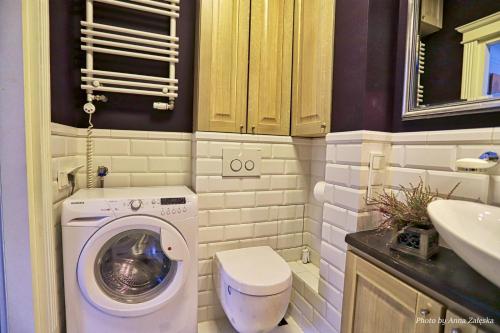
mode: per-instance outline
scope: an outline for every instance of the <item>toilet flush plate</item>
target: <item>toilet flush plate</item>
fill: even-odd
[[[223,148],[223,169],[222,175],[225,177],[256,177],[261,175],[261,165],[262,153],[260,149],[250,149],[228,148]]]

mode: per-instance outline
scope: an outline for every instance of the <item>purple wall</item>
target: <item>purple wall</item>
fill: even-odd
[[[386,111],[393,108],[394,70],[395,55],[393,47],[396,42],[397,12],[397,0],[375,1],[361,0],[363,1],[337,0],[336,5],[335,40],[334,66],[332,131],[344,131],[365,129],[369,128],[373,130],[390,131],[392,115]]]
[[[194,43],[196,15],[196,1],[185,0],[181,5],[181,14],[178,24],[178,34],[180,38],[180,61],[177,66],[177,76],[179,80],[179,96],[176,100],[176,107],[174,111],[159,111],[152,108],[153,101],[168,101],[164,98],[121,94],[105,93],[109,98],[108,103],[96,103],[97,111],[92,119],[96,128],[161,131],[191,132],[193,115]],[[87,127],[87,118],[82,109],[86,94],[80,89],[80,68],[85,66],[84,52],[80,50],[80,22],[85,16],[84,0],[50,0],[51,73],[51,81],[52,121],[72,126]],[[154,32],[164,32],[168,27],[168,21],[165,17],[122,9],[99,4],[96,8],[96,22],[109,23],[132,28],[138,28]],[[155,76],[165,76],[168,71],[167,63],[99,54],[95,54],[95,68],[114,71],[122,71]]]
[[[359,129],[400,132],[407,131],[441,130],[500,126],[500,113],[492,113],[408,121],[401,121],[403,86],[407,0],[337,0],[336,12],[333,95],[332,110],[332,132],[359,130]]]
[[[392,129],[393,132],[419,131],[432,130],[445,130],[490,127],[496,127],[500,126],[500,112],[496,112],[458,116],[417,120],[412,120],[402,121],[401,117],[402,109],[403,82],[404,70],[405,35],[406,33],[406,22],[407,0],[400,0],[399,9],[399,21],[396,33],[398,37],[395,49],[397,56],[394,96],[393,120]]]
[[[500,0],[483,0],[479,1],[461,0],[445,0],[443,8],[444,16],[443,27],[442,29],[422,39],[426,46],[425,74],[421,77],[424,88],[424,103],[428,104],[452,102],[460,99],[462,71],[463,47],[461,44],[462,34],[456,31],[455,28],[500,11]]]

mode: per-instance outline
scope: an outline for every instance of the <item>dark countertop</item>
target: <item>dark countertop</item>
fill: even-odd
[[[392,250],[387,245],[391,235],[387,230],[383,232],[372,230],[348,234],[345,241],[358,253],[367,255],[369,261],[371,257],[400,273],[398,277],[419,290],[418,284],[423,286],[451,301],[449,304],[443,304],[460,315],[460,310],[455,310],[451,304],[455,303],[474,314],[486,318],[494,319],[496,325],[500,325],[500,289],[480,275],[451,250],[441,247],[439,252],[429,260],[425,260]],[[497,271],[500,275],[500,266]],[[376,265],[378,263],[371,261]]]

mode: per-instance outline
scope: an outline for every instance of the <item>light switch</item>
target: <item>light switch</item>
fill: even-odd
[[[372,155],[371,168],[371,169],[376,170],[381,170],[383,167],[384,169],[384,156],[382,155]]]
[[[250,149],[228,148],[223,148],[223,171],[222,175],[226,177],[251,177],[260,176],[261,172],[261,157],[262,153],[260,149]]]
[[[385,168],[385,155],[380,152],[370,152],[369,159],[369,166],[368,185],[366,199],[366,201],[369,205],[375,197],[384,189],[384,173],[383,169]]]

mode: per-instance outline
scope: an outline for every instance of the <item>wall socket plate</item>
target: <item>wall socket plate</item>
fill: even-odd
[[[261,167],[262,153],[260,149],[250,149],[228,148],[223,148],[223,164],[222,177],[256,177],[261,175]]]

